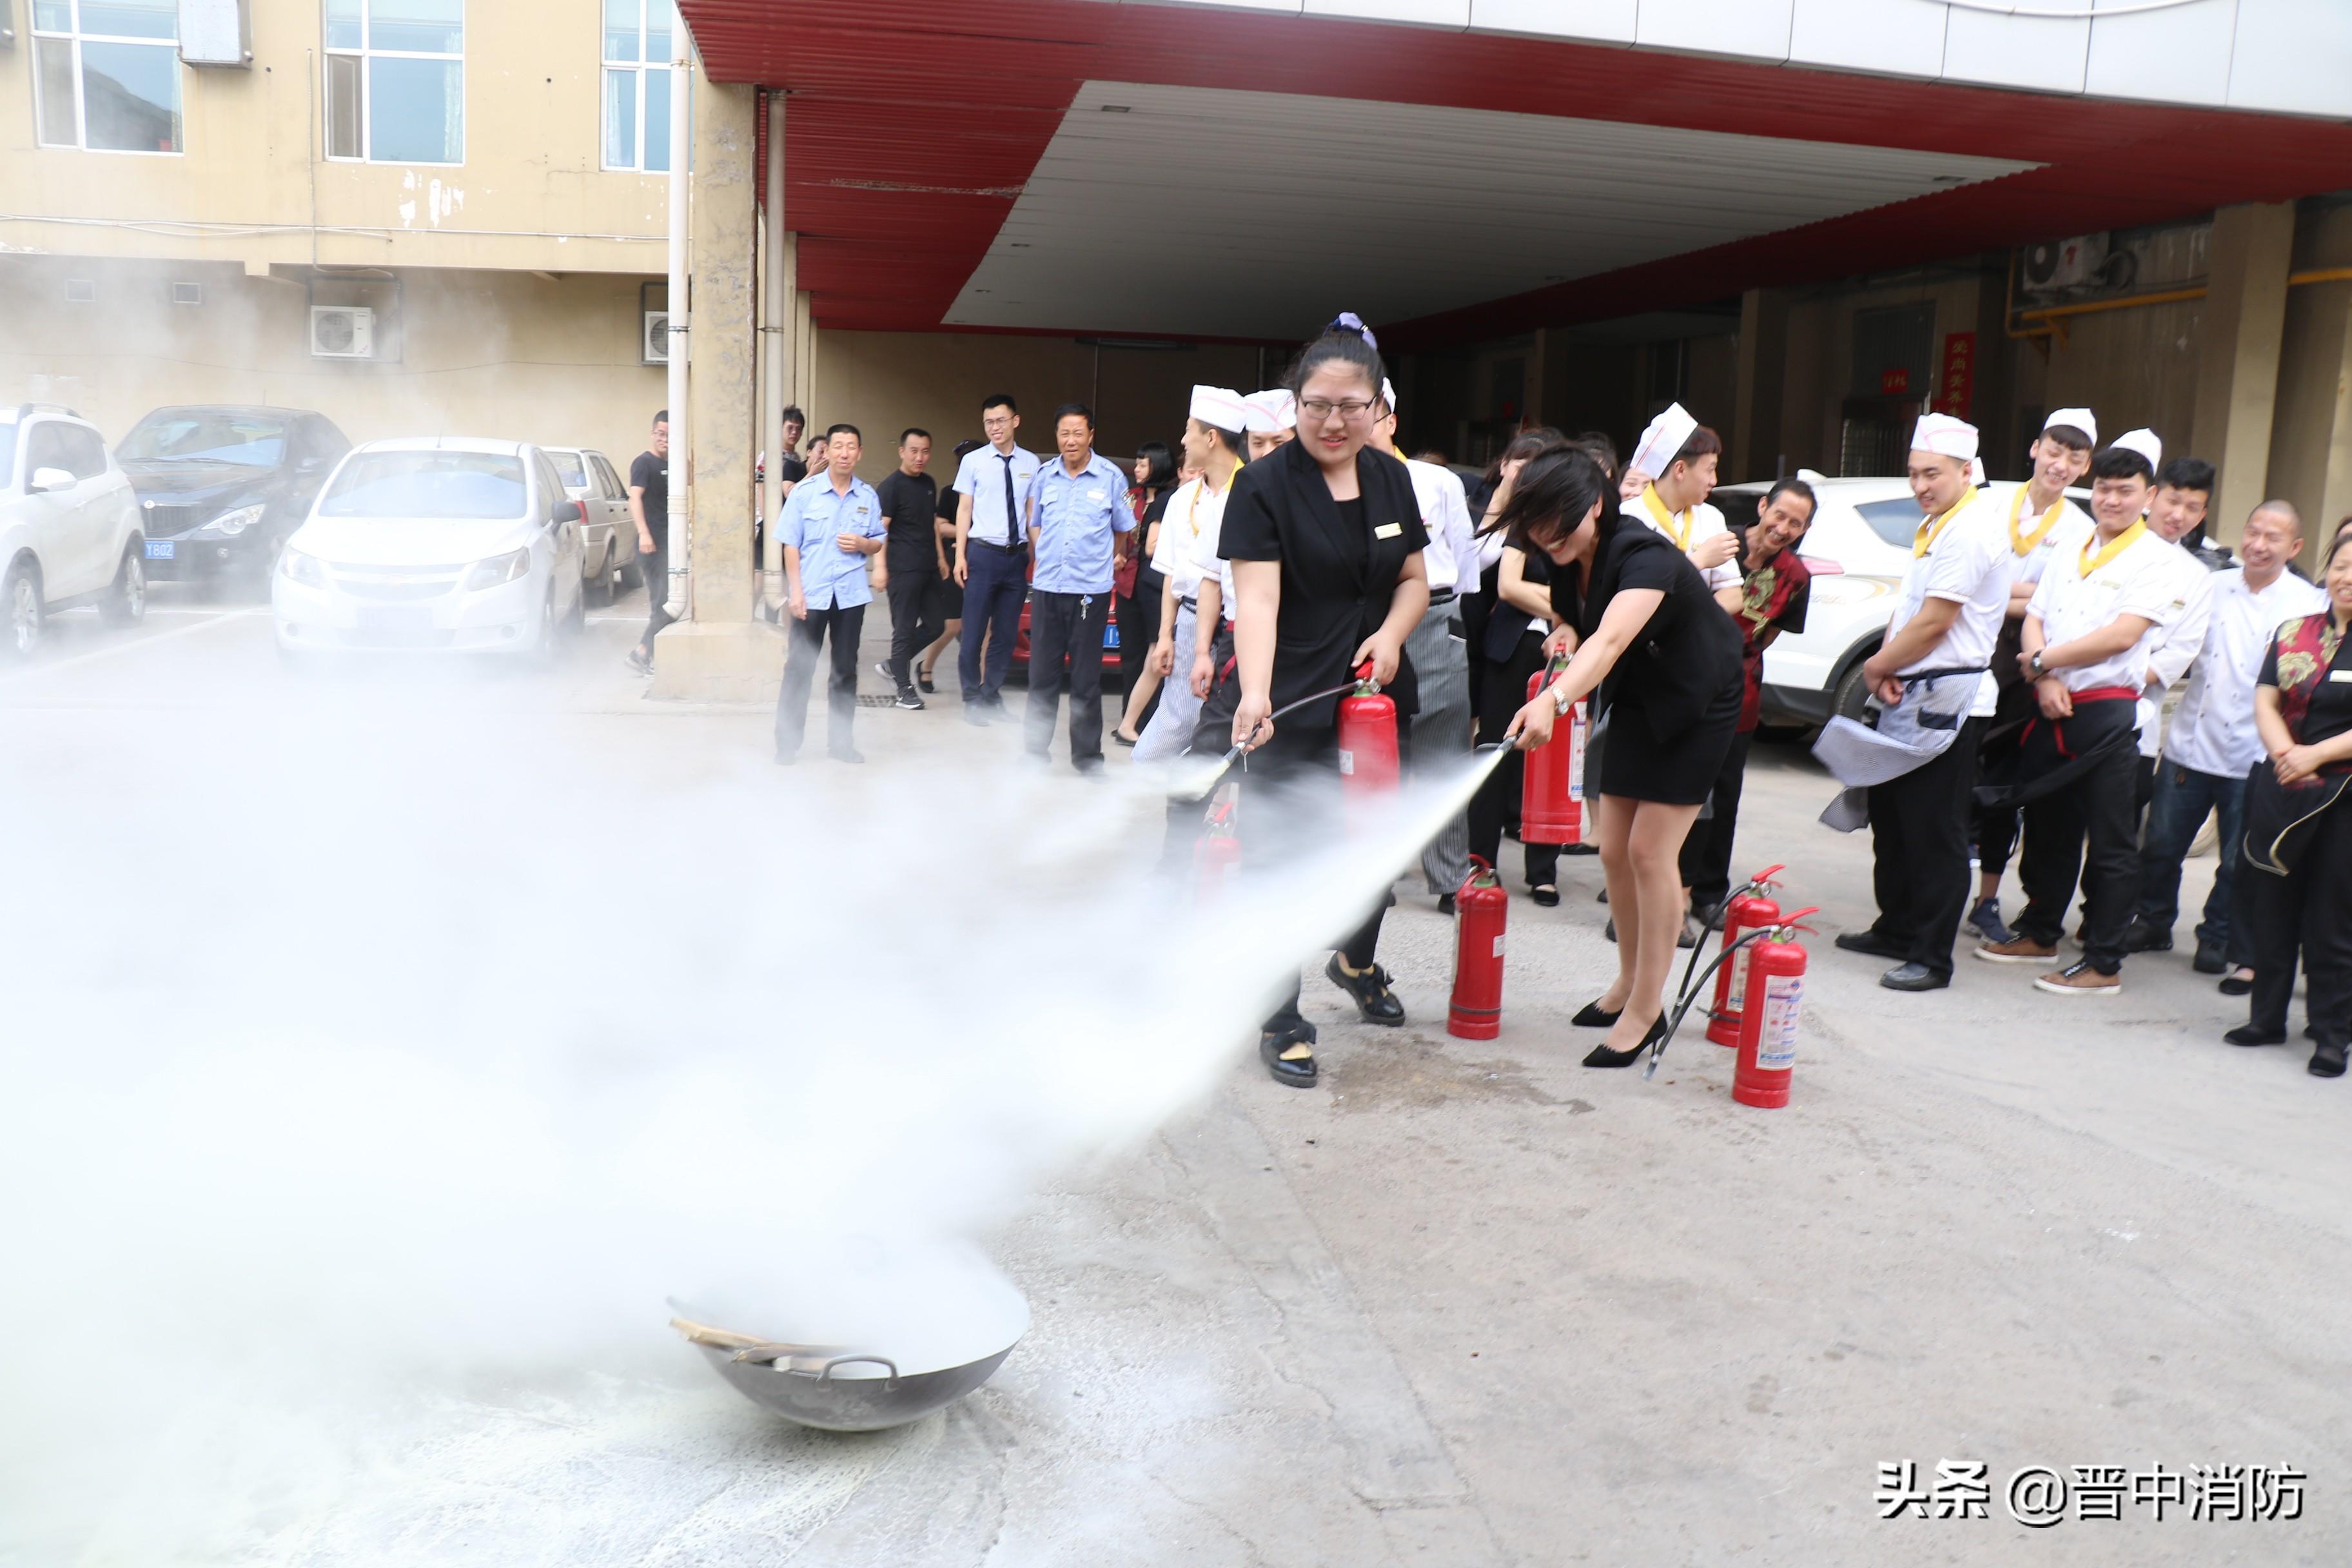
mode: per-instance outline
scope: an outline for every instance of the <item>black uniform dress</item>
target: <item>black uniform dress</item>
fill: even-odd
[[[1580,642],[1591,638],[1617,592],[1647,588],[1663,593],[1663,601],[1601,683],[1600,710],[1609,726],[1600,752],[1600,794],[1669,805],[1704,805],[1737,731],[1744,689],[1740,633],[1715,599],[1705,577],[1668,539],[1633,520],[1625,520],[1601,542],[1588,579],[1591,589],[1576,595]]]
[[[1304,442],[1291,442],[1238,470],[1219,533],[1221,555],[1233,562],[1279,562],[1281,583],[1270,695],[1275,710],[1349,680],[1351,655],[1385,622],[1409,559],[1429,542],[1406,466],[1366,446],[1357,457],[1358,500],[1337,502]],[[1274,737],[1246,760],[1239,825],[1244,871],[1327,849],[1342,832],[1336,737],[1337,693],[1276,719]],[[1213,755],[1228,748],[1240,689],[1229,628],[1221,628],[1213,655],[1220,677],[1195,731],[1194,753]],[[1339,947],[1349,965],[1360,969],[1372,963],[1389,895]],[[1401,656],[1396,678],[1382,689],[1395,702],[1401,739],[1417,708],[1417,685],[1410,663]],[[1265,1024],[1265,1031],[1311,1043],[1317,1031],[1300,1016],[1297,986]]]
[[[2352,764],[2336,763],[2298,787],[2279,785],[2271,759],[2258,761],[2248,778],[2239,902],[2252,927],[2255,976],[2250,1000],[2250,1025],[2284,1038],[2299,955],[2306,978],[2306,1017],[2315,1044],[2340,1065],[2352,1040]],[[2315,745],[2352,731],[2352,636],[2329,647],[2320,641],[2330,618],[2326,611],[2283,625],[2266,656],[2257,683],[2281,690],[2282,716],[2297,744]]]

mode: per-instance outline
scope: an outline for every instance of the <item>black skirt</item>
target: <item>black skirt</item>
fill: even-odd
[[[1601,750],[1599,789],[1602,795],[1666,805],[1705,805],[1737,731],[1745,689],[1735,681],[1719,693],[1697,720],[1661,738],[1639,698],[1638,688],[1629,688],[1610,706],[1607,732]]]

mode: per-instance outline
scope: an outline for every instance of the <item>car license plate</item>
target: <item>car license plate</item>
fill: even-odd
[[[357,617],[357,630],[371,640],[395,646],[432,641],[436,636],[431,611],[374,609],[359,611]]]
[[[1107,649],[1118,649],[1120,646],[1119,627],[1115,622],[1106,626],[1104,646]]]
[[[174,541],[166,540],[161,541],[151,540],[144,542],[144,558],[152,560],[171,560],[175,558],[176,544]]]

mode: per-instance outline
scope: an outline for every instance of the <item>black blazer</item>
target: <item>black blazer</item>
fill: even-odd
[[[1271,695],[1276,709],[1349,679],[1349,656],[1384,622],[1407,562],[1428,542],[1406,466],[1366,446],[1357,457],[1357,475],[1366,519],[1360,537],[1347,529],[1318,467],[1301,442],[1294,441],[1244,467],[1235,478],[1221,526],[1220,552],[1230,561],[1279,561],[1282,573]],[[1409,661],[1401,658],[1397,676],[1385,689],[1401,717],[1417,712],[1417,682]],[[1289,714],[1284,722],[1297,728],[1333,725],[1338,696]]]
[[[1631,518],[1622,518],[1598,547],[1589,591],[1580,595],[1572,616],[1582,639],[1595,633],[1611,600],[1622,588],[1662,589],[1664,600],[1601,684],[1601,705],[1641,709],[1657,739],[1667,740],[1696,723],[1727,695],[1735,706],[1743,689],[1742,637],[1732,617],[1717,604],[1702,573],[1668,539]],[[1562,571],[1553,575],[1555,606],[1559,606],[1561,580],[1575,575]]]

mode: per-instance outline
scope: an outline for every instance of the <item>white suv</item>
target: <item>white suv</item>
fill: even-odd
[[[0,410],[0,614],[6,617],[5,651],[21,658],[33,653],[41,637],[48,613],[93,603],[108,619],[127,625],[142,619],[145,607],[144,541],[131,481],[112,460],[97,428],[68,409],[53,405],[29,404]]]

